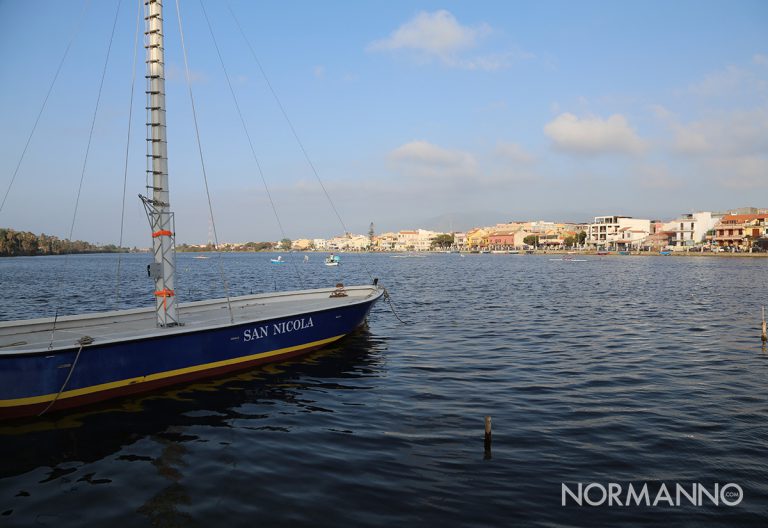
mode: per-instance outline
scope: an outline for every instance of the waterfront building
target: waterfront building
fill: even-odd
[[[379,251],[390,251],[394,250],[398,240],[398,233],[391,232],[387,232],[381,234],[374,238],[374,242],[375,248]]]
[[[490,249],[497,250],[508,250],[514,248],[516,245],[516,235],[518,234],[518,230],[511,231],[507,230],[495,230],[488,234],[488,244]]]
[[[453,233],[454,237],[454,247],[459,250],[462,250],[466,248],[467,234],[464,232],[457,232]]]
[[[488,242],[489,228],[473,228],[466,233],[466,249],[475,250],[488,247]]]
[[[313,241],[309,239],[299,239],[294,241],[293,240],[291,247],[295,250],[304,251],[312,248],[314,245]]]
[[[662,230],[673,233],[668,244],[673,247],[688,247],[698,245],[706,240],[707,233],[713,230],[718,221],[723,215],[720,213],[714,213],[708,211],[694,213],[684,214],[674,220],[664,223]]]
[[[323,239],[315,238],[317,239],[313,239],[313,245],[315,249],[321,251],[325,251],[327,248],[327,240]]]
[[[403,230],[398,232],[398,238],[394,249],[397,251],[430,251],[432,242],[440,233],[422,229],[418,229],[416,230]]]
[[[598,216],[594,218],[594,222],[588,225],[586,244],[598,248],[616,247],[618,249],[625,249],[631,247],[638,247],[651,232],[651,221],[647,219],[638,219],[626,216]]]
[[[751,248],[755,243],[762,245],[768,238],[768,214],[729,214],[721,217],[715,228],[715,232],[714,241],[716,245],[723,247],[738,247],[746,249]]]

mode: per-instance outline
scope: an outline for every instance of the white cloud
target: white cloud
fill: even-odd
[[[387,38],[375,41],[368,45],[367,51],[387,51],[408,53],[422,61],[437,60],[447,67],[469,70],[497,71],[511,66],[514,62],[534,58],[532,54],[518,50],[470,56],[466,56],[467,52],[477,47],[482,38],[492,33],[491,27],[484,23],[473,27],[461,25],[451,12],[440,10],[432,13],[421,12],[394,31]]]
[[[373,42],[369,45],[369,49],[377,51],[407,49],[420,51],[441,56],[446,56],[475,46],[477,38],[489,33],[490,29],[486,24],[473,28],[460,25],[456,19],[449,11],[440,10],[433,13],[422,12],[393,32],[389,38]]]
[[[738,157],[768,153],[768,106],[745,111],[719,112],[710,114],[699,120],[686,123],[682,123],[676,115],[667,111],[656,111],[657,117],[662,120],[673,133],[672,149],[680,154],[710,157]]]
[[[313,67],[313,74],[316,78],[321,79],[325,77],[325,67],[322,65],[317,65]]]
[[[655,165],[653,166],[644,166],[639,169],[638,174],[640,178],[640,186],[647,189],[656,190],[673,190],[683,188],[684,184],[680,179],[672,175],[667,167],[663,165]]]
[[[709,174],[711,179],[715,181],[720,185],[727,188],[740,190],[759,189],[768,189],[768,158],[757,156],[738,156],[740,157],[715,158],[704,161],[702,167]]]
[[[753,62],[758,65],[763,66],[768,66],[768,56],[767,56],[763,54],[755,54],[753,57]]]
[[[631,127],[624,116],[617,114],[611,116],[607,119],[592,117],[580,119],[571,113],[563,113],[545,126],[544,131],[557,149],[576,154],[595,155],[617,153],[638,153],[645,149],[644,143]]]
[[[495,151],[498,156],[506,160],[521,164],[529,164],[535,161],[534,156],[528,152],[519,145],[515,143],[507,143],[501,142],[497,144]]]
[[[740,92],[746,83],[753,79],[751,73],[741,68],[734,66],[729,66],[723,70],[711,73],[699,82],[689,86],[690,92],[697,96],[708,97],[714,97],[732,95]]]
[[[453,179],[471,177],[477,173],[477,161],[473,155],[459,150],[451,150],[442,148],[425,141],[413,141],[399,147],[390,153],[390,160],[401,170],[412,175],[434,178]]]

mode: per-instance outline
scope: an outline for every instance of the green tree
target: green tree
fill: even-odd
[[[440,234],[435,237],[431,242],[431,247],[433,248],[438,247],[442,248],[451,247],[454,242],[454,234]]]
[[[524,244],[532,246],[537,246],[539,242],[539,237],[535,235],[529,235],[523,238],[523,240]]]
[[[577,240],[577,237],[573,235],[569,235],[564,238],[564,245],[567,246],[574,246]]]
[[[587,233],[583,230],[579,232],[577,236],[578,243],[579,245],[583,245],[587,237]]]
[[[288,239],[289,238],[284,238],[280,241],[280,245],[281,249],[286,250],[286,251],[291,249],[292,240]]]

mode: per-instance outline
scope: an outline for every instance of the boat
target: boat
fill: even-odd
[[[169,197],[165,111],[165,76],[162,1],[145,0],[148,162],[151,197],[140,196],[149,221],[153,247],[153,261],[147,268],[155,287],[146,295],[155,299],[154,306],[101,313],[0,322],[0,419],[37,416],[112,398],[146,391],[298,356],[337,341],[363,324],[374,303],[385,293],[375,278],[370,285],[345,286],[340,283],[328,288],[240,296],[181,303],[175,285],[176,276],[175,225]]]
[[[326,266],[338,266],[340,263],[340,259],[337,255],[332,254],[327,257],[326,258],[324,262]]]
[[[282,256],[278,256],[277,258],[270,259],[270,262],[273,264],[284,264],[285,262],[282,258]]]
[[[193,259],[207,259],[210,257],[202,255],[197,255],[199,256],[194,256]]]

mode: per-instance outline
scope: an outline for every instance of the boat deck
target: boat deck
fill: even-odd
[[[95,344],[153,337],[160,335],[180,334],[205,329],[267,320],[352,305],[368,301],[383,294],[383,290],[373,286],[353,286],[344,288],[345,296],[333,296],[334,288],[230,297],[231,317],[226,298],[179,304],[181,327],[157,328],[154,307],[61,317],[56,322],[55,333],[52,334],[54,319],[50,318],[0,322],[0,355],[36,352],[70,348],[78,345],[80,340],[86,336],[92,338]]]

